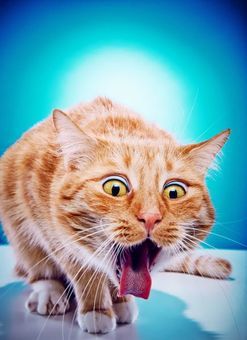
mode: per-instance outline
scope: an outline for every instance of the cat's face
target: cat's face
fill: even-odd
[[[86,142],[88,149],[81,152],[80,148],[75,149],[67,147],[65,156],[65,167],[67,171],[61,182],[57,211],[58,216],[70,233],[81,233],[82,238],[77,242],[91,254],[95,253],[96,264],[110,272],[120,283],[120,295],[129,293],[143,297],[147,297],[150,289],[150,280],[149,273],[155,265],[159,266],[166,256],[195,247],[207,234],[214,221],[214,211],[207,192],[204,182],[205,173],[212,160],[223,144],[229,132],[224,133],[207,142],[195,145],[183,146],[178,146],[171,137],[167,136],[162,140],[140,140],[133,138],[125,138],[120,141],[115,138],[107,138]],[[66,117],[61,118],[58,113],[56,120],[60,123],[60,135],[64,125],[71,126],[70,134],[74,145],[76,139],[86,139],[81,131],[76,131]],[[141,287],[136,287],[133,281],[139,280]],[[67,143],[64,135],[60,139],[60,143]],[[86,152],[86,158],[82,155]]]

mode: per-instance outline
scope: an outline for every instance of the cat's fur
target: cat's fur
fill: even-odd
[[[150,232],[150,238],[163,248],[157,259],[153,269],[163,269],[218,278],[227,278],[231,271],[231,264],[223,259],[199,256],[190,252],[208,233],[214,221],[214,211],[204,181],[206,172],[229,136],[229,129],[205,142],[183,146],[178,144],[168,133],[142,120],[139,116],[105,98],[99,98],[89,104],[81,105],[63,114],[57,110],[47,119],[32,128],[4,154],[0,161],[0,216],[6,233],[16,255],[16,272],[32,285],[33,290],[27,302],[27,307],[30,311],[42,314],[62,314],[69,308],[69,297],[64,287],[65,281],[72,284],[78,304],[77,319],[80,326],[86,331],[107,333],[116,327],[116,322],[123,323],[133,322],[137,316],[137,309],[131,296],[118,296],[118,283],[115,272],[115,262],[113,242],[124,247],[140,243],[147,238],[147,232],[143,220],[138,217],[140,213],[159,214],[160,218]],[[102,191],[102,178],[115,174],[126,176],[131,184],[132,190],[128,195],[121,197],[113,197]],[[183,180],[188,186],[188,193],[181,199],[170,201],[161,194],[165,182],[171,179]],[[177,257],[178,252],[183,256]]]

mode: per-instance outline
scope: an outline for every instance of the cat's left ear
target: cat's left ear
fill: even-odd
[[[80,163],[82,163],[90,160],[90,156],[94,155],[94,149],[96,142],[93,138],[80,129],[80,127],[73,122],[70,117],[61,110],[55,109],[53,112],[53,120],[57,133],[57,140],[60,145],[60,150],[63,156],[64,160],[65,166],[72,166],[76,167]]]
[[[215,157],[220,153],[223,146],[228,139],[230,134],[230,129],[227,129],[208,140],[197,144],[193,144],[187,145],[182,147],[182,155],[185,156],[185,159],[190,162],[191,166],[195,168],[200,172],[205,173],[207,169],[215,167]]]

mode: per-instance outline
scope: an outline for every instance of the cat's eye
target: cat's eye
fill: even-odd
[[[115,197],[120,197],[126,195],[129,191],[128,185],[126,181],[123,178],[119,177],[108,177],[103,183],[103,190],[108,194]]]
[[[166,184],[165,185],[163,191],[163,195],[168,198],[171,199],[176,199],[181,197],[185,195],[187,190],[187,189],[186,185],[180,182],[171,182]]]

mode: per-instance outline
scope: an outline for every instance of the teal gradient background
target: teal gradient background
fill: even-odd
[[[45,117],[56,107],[64,108],[75,104],[79,100],[88,100],[98,95],[107,95],[137,110],[146,117],[172,132],[183,142],[200,141],[208,138],[228,127],[232,129],[232,135],[224,150],[224,155],[220,162],[221,171],[208,178],[209,190],[217,212],[217,220],[212,233],[206,241],[211,247],[228,248],[245,248],[247,243],[246,230],[246,197],[247,189],[246,170],[247,166],[246,147],[247,124],[246,107],[246,85],[247,81],[246,60],[246,31],[243,3],[234,1],[134,1],[69,1],[2,1],[0,11],[0,79],[1,101],[0,126],[0,155],[21,136],[21,134],[34,124]]]

